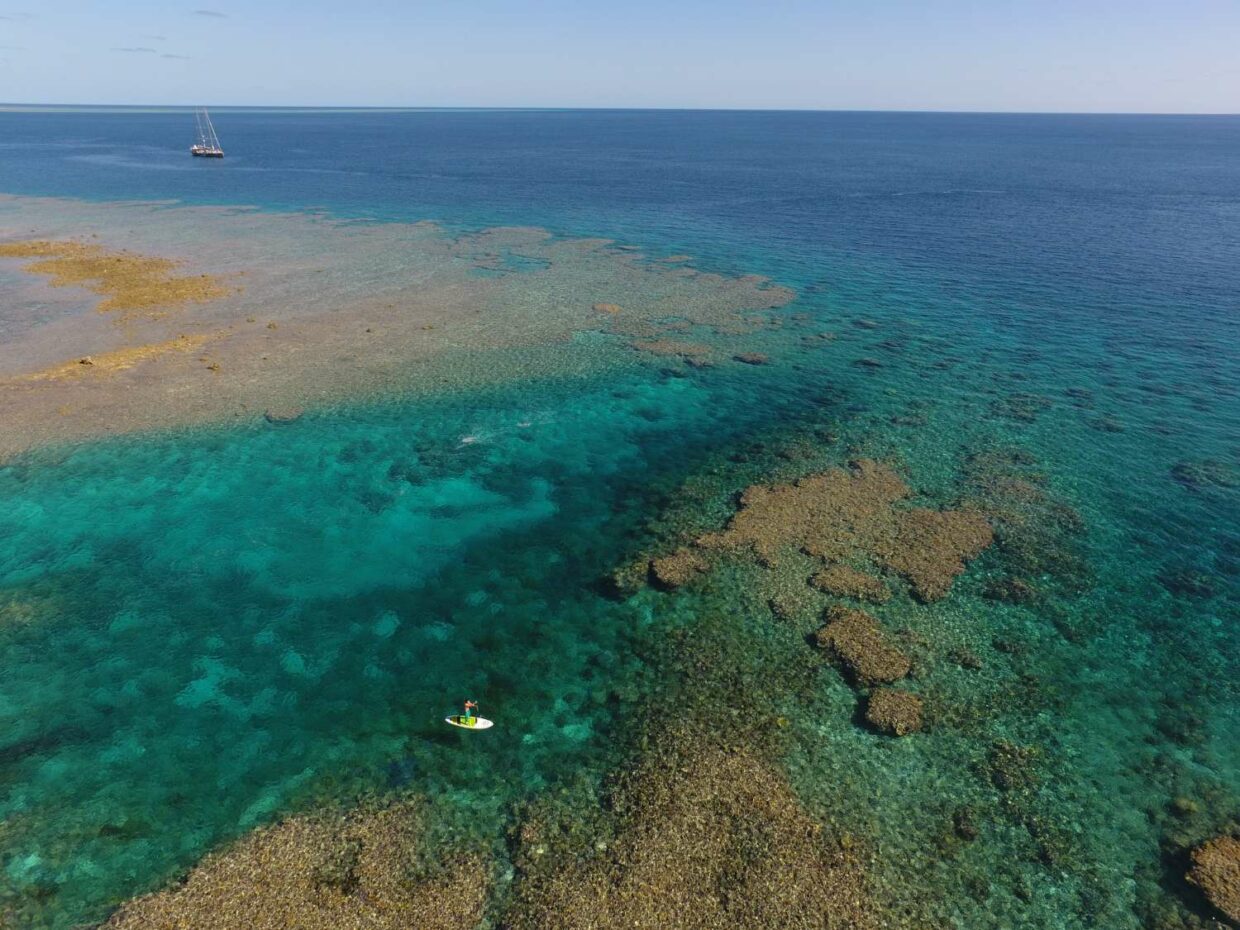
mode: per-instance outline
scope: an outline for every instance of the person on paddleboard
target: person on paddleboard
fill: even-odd
[[[472,726],[476,718],[476,710],[478,706],[477,701],[465,700],[464,707],[463,722]]]

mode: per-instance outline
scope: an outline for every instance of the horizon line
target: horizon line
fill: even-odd
[[[1077,116],[1213,117],[1227,118],[1240,116],[1240,112],[1197,111],[1051,110],[941,109],[933,108],[763,107],[661,106],[466,105],[246,104],[130,103],[46,103],[0,102],[0,112],[52,110],[79,110],[190,111],[205,107],[221,110],[283,111],[455,112],[466,111],[489,112],[665,112],[774,113],[837,113],[915,115]]]

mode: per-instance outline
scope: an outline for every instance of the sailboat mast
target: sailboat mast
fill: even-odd
[[[204,115],[209,138],[208,140],[210,147],[214,150],[220,149],[219,141],[208,113],[204,108]]]

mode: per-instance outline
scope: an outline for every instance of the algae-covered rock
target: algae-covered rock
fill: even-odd
[[[893,682],[905,677],[911,669],[910,659],[889,643],[877,620],[864,612],[835,606],[828,611],[826,624],[814,636],[819,646],[830,651],[846,668],[858,683],[866,686]]]
[[[1192,866],[1186,877],[1189,882],[1201,889],[1208,900],[1233,923],[1240,924],[1240,837],[1225,835],[1213,839],[1194,849],[1191,854]]]
[[[873,692],[868,699],[865,714],[866,722],[881,732],[897,736],[903,736],[919,731],[922,726],[922,699],[916,695],[909,692],[892,689],[882,688]]]

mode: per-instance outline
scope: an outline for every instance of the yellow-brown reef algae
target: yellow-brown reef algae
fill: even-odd
[[[183,335],[161,343],[133,346],[80,358],[16,377],[10,380],[17,382],[70,379],[129,370],[146,361],[171,353],[190,353],[202,349],[213,337],[207,334]]]
[[[173,309],[192,303],[204,303],[228,295],[231,291],[214,276],[206,274],[191,275],[177,274],[183,263],[166,258],[137,254],[127,251],[111,251],[97,244],[72,241],[28,240],[0,244],[0,258],[27,259],[26,270],[49,278],[51,285],[57,287],[82,286],[101,296],[98,310],[149,313]]]

